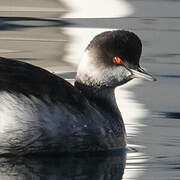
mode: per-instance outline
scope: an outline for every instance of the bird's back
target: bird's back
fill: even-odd
[[[16,60],[8,59],[0,57],[0,91],[6,91],[10,93],[17,94],[22,94],[29,97],[29,96],[33,96],[44,101],[45,99],[49,99],[49,103],[55,103],[59,101],[63,103],[76,103],[80,106],[84,99],[76,89],[69,83],[63,79],[41,68],[34,66],[30,64],[21,62]]]
[[[101,149],[100,144],[93,147],[92,144],[99,138],[93,135],[97,134],[101,138],[103,135],[103,131],[100,124],[101,122],[96,122],[97,118],[102,119],[101,115],[90,105],[85,97],[74,87],[69,83],[63,79],[45,70],[35,66],[15,60],[0,58],[0,143],[1,147],[0,154],[8,154],[17,153],[24,154],[42,152],[67,152],[88,150],[90,148]]]

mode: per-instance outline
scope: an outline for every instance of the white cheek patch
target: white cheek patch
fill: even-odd
[[[77,74],[78,77],[80,78],[86,75],[91,76],[89,77],[93,76],[97,76],[95,75],[99,72],[97,70],[92,63],[90,58],[91,58],[88,53],[87,50],[83,55],[82,59],[78,67]]]
[[[77,73],[77,77],[83,82],[90,83],[94,82],[97,84],[105,84],[113,80],[119,81],[120,82],[128,76],[132,74],[127,70],[127,69],[122,66],[104,67],[106,66],[102,64],[98,67],[92,63],[93,61],[89,58],[93,58],[89,56],[88,52],[86,53],[85,53],[80,63]]]
[[[125,79],[130,75],[132,74],[127,70],[127,69],[122,66],[120,66],[116,67],[118,66],[114,67],[106,68],[102,69],[100,75],[101,73],[101,81],[105,82],[109,82],[114,80],[120,82],[121,82]]]

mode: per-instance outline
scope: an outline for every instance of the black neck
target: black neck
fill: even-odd
[[[91,105],[100,112],[109,123],[112,128],[113,132],[118,136],[123,136],[121,135],[125,133],[125,129],[121,114],[117,105],[114,92],[114,88],[102,87],[94,87],[85,85],[77,81],[75,81],[75,87],[79,89],[82,94],[86,97]]]
[[[96,86],[98,87],[92,86],[88,86],[81,83],[77,81],[75,81],[75,87],[79,89],[82,94],[87,98],[91,105],[95,106],[97,108],[104,113],[105,112],[109,112],[106,114],[111,114],[111,116],[114,116],[110,118],[117,119],[122,118],[118,107],[116,101],[114,91],[115,89],[111,87],[102,87]]]
[[[107,105],[109,106],[111,105],[116,106],[116,103],[114,93],[114,88],[103,87],[103,88],[98,86],[94,87],[96,86],[88,86],[77,81],[75,81],[75,87],[79,89],[82,94],[91,102],[97,106],[103,106]]]

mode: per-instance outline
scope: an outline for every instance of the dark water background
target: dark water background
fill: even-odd
[[[95,157],[49,157],[8,159],[4,158],[0,158],[0,179],[5,180],[17,179],[18,180],[26,179],[31,180],[54,180],[58,179],[67,180],[97,179],[116,180],[124,179],[128,180],[132,179],[145,180],[180,180],[180,58],[180,1],[176,0],[127,0],[127,2],[133,10],[130,14],[123,17],[116,16],[115,18],[107,17],[108,11],[105,18],[91,18],[91,13],[87,15],[90,18],[83,18],[83,16],[78,18],[64,18],[70,11],[70,7],[74,4],[53,0],[8,0],[4,1],[0,0],[0,56],[14,58],[40,66],[58,74],[72,82],[73,80],[79,60],[79,55],[90,38],[101,31],[117,28],[131,30],[138,34],[142,40],[143,44],[142,64],[157,77],[158,81],[155,83],[141,82],[138,81],[136,86],[132,85],[126,87],[122,87],[122,97],[124,94],[124,99],[120,99],[120,108],[123,112],[128,138],[128,146],[131,150],[127,154],[127,161],[124,153],[108,157],[99,156]],[[120,12],[122,7],[118,6]],[[126,117],[130,113],[131,117]]]

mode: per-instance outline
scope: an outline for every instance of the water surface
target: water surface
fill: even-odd
[[[79,179],[106,179],[111,180],[122,179],[155,180],[153,179],[164,180],[180,179],[179,169],[180,167],[180,135],[179,131],[180,127],[180,90],[179,82],[180,78],[180,53],[179,49],[180,45],[180,18],[179,14],[180,2],[167,0],[148,1],[142,0],[112,1],[103,8],[101,0],[94,6],[95,1],[91,1],[90,5],[72,0],[67,2],[63,1],[49,0],[14,1],[8,0],[0,2],[0,55],[6,57],[14,58],[43,67],[67,79],[72,82],[83,51],[90,39],[95,35],[108,29],[126,29],[131,30],[138,34],[142,40],[143,44],[142,64],[157,77],[158,81],[154,83],[150,83],[145,81],[136,80],[116,90],[116,97],[126,125],[129,149],[126,161],[126,154],[120,154],[115,156],[103,157],[88,157],[84,158],[76,157],[65,157],[25,158],[13,159],[1,158],[0,175],[1,179],[31,179],[35,180],[40,179]]]

